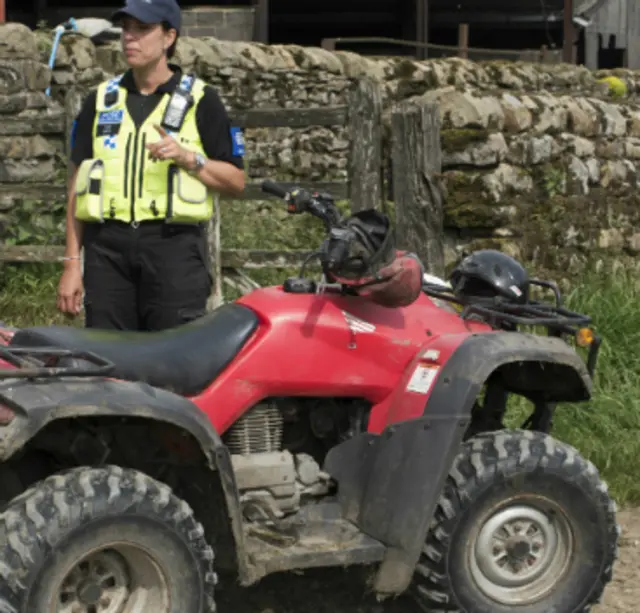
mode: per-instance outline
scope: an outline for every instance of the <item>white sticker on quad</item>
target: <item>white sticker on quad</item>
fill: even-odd
[[[427,395],[430,391],[440,369],[439,367],[430,366],[430,365],[419,364],[414,371],[407,385],[407,391]]]

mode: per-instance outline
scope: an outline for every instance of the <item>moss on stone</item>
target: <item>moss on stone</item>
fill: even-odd
[[[484,228],[493,228],[500,225],[500,209],[495,206],[481,202],[467,202],[457,204],[451,203],[445,204],[444,217],[444,223],[446,227],[452,227],[472,230]]]
[[[490,238],[484,238],[474,239],[469,242],[467,246],[467,251],[475,251],[483,249],[489,249],[498,250],[517,258],[521,258],[521,252],[518,244],[513,241],[513,239],[507,239],[492,237]]]
[[[625,98],[628,94],[628,89],[626,84],[624,80],[617,76],[611,75],[598,80],[598,83],[605,83],[608,87],[608,92],[611,97],[616,98]]]
[[[36,41],[40,55],[41,60],[48,62],[49,56],[51,52],[53,46],[53,42],[50,36],[46,33],[36,30]]]
[[[531,201],[522,223],[523,235],[521,243],[525,259],[535,261],[536,267],[548,271],[554,271],[561,276],[575,273],[590,263],[613,257],[616,249],[609,247],[604,248],[600,243],[601,233],[609,228],[621,230],[623,237],[632,232],[633,225],[640,221],[640,197],[627,190],[595,189],[587,196],[572,195],[568,196],[560,195]],[[609,218],[609,224],[603,222],[604,218]],[[617,252],[625,247],[619,246]]]
[[[479,180],[479,174],[459,171],[452,171],[445,174],[448,193],[449,192],[449,198],[457,193],[466,193],[468,192],[475,193],[482,190],[482,186]]]
[[[548,163],[532,166],[529,171],[530,176],[533,178],[534,182],[535,191],[538,196],[547,198],[562,194],[565,189],[567,175],[564,163]]]
[[[484,191],[484,186],[482,182],[482,175],[462,172],[449,172],[446,179],[447,195],[444,205],[444,226],[450,228],[467,229],[490,228],[499,226],[504,220],[501,208],[487,201]]]
[[[489,247],[512,253],[528,266],[533,274],[558,281],[574,276],[595,263],[599,265],[627,256],[633,252],[632,238],[640,224],[640,195],[628,187],[593,188],[588,195],[562,194],[558,189],[565,180],[565,164],[545,164],[529,169],[536,185],[533,192],[521,195],[507,195],[497,204],[488,203],[483,193],[482,175],[459,172],[446,172],[447,194],[445,205],[445,226],[453,229],[463,237],[467,234],[473,239],[465,244],[465,251]],[[517,232],[518,237],[489,237],[492,228],[505,228]],[[514,221],[514,210],[518,211]]]
[[[443,129],[441,132],[441,143],[443,151],[450,153],[454,153],[464,151],[470,144],[484,142],[488,139],[490,132],[485,129]]]
[[[7,207],[7,211],[0,221],[0,234],[4,243],[10,245],[64,245],[64,236],[66,205],[66,201],[31,200],[21,199],[13,202],[11,207]]]

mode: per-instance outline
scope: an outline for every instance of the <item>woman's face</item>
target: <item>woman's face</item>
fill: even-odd
[[[132,17],[127,16],[122,21],[122,31],[121,38],[123,51],[127,62],[132,68],[141,68],[156,63],[165,56],[168,49],[175,40],[176,32],[172,29],[166,32],[160,24],[145,24]]]

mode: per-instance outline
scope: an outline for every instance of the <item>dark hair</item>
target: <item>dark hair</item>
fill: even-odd
[[[175,55],[176,48],[179,35],[178,31],[176,29],[176,38],[174,42],[167,51],[167,58],[170,59]],[[165,32],[167,32],[172,29],[174,29],[169,23],[165,21],[166,22],[162,22],[162,26]]]

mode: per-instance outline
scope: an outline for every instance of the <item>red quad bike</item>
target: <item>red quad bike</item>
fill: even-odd
[[[611,579],[618,539],[615,506],[592,463],[548,434],[555,404],[589,400],[599,341],[586,327],[590,318],[564,309],[559,300],[516,305],[497,301],[450,305],[461,300],[440,286],[426,283],[419,298],[407,308],[385,308],[328,283],[316,283],[301,276],[279,286],[256,290],[194,322],[161,333],[120,333],[64,327],[36,327],[5,332],[0,383],[0,613],[212,613],[218,571],[236,572],[241,585],[249,586],[271,573],[317,567],[366,565],[371,573],[366,589],[381,598],[407,593],[420,610],[477,613],[573,613],[589,611]],[[291,208],[317,215],[330,229],[340,223],[336,208],[329,196],[298,192],[295,199],[282,186],[265,181],[264,190],[285,199]],[[530,400],[532,415],[520,429],[507,430],[502,422],[509,395]],[[520,332],[521,324],[547,328],[545,336]]]

